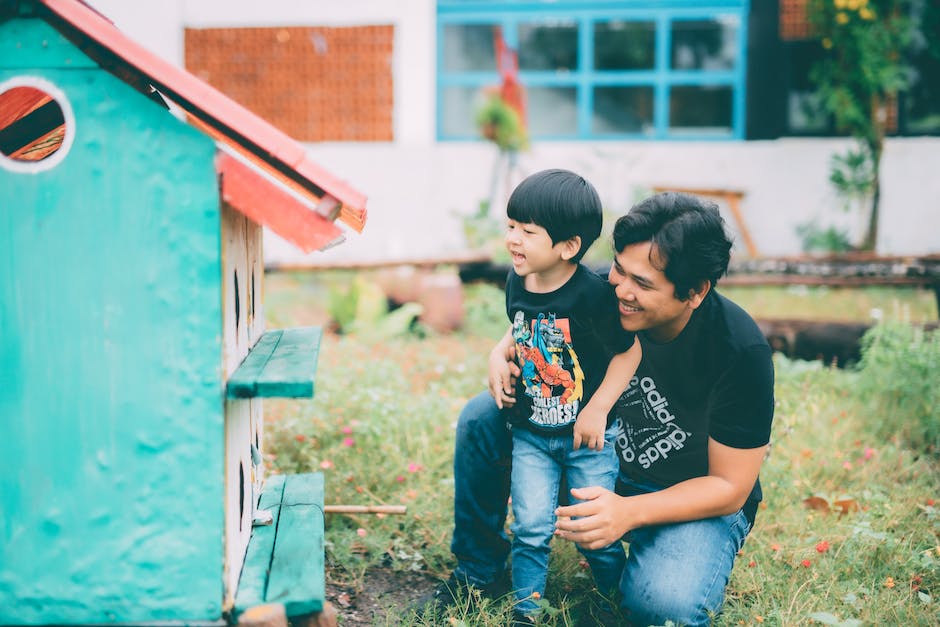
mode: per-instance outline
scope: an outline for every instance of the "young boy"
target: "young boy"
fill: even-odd
[[[642,355],[634,334],[621,328],[615,295],[607,281],[578,263],[602,230],[602,208],[594,186],[572,172],[556,169],[539,172],[526,178],[513,192],[507,206],[508,225],[505,241],[513,266],[506,283],[506,309],[512,325],[491,353],[490,391],[502,409],[509,368],[504,356],[514,343],[520,374],[516,383],[515,405],[504,409],[511,426],[513,443],[511,489],[513,513],[512,582],[518,604],[514,608],[518,622],[532,622],[540,609],[535,600],[544,593],[560,483],[565,479],[569,488],[599,486],[614,490],[619,464],[612,444],[617,432],[608,413],[633,376]],[[620,542],[599,549],[582,551],[590,565],[600,592],[605,595],[617,589],[626,558]]]

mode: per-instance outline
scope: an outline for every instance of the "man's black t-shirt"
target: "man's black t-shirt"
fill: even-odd
[[[517,404],[507,413],[511,422],[536,432],[555,434],[572,429],[579,410],[588,402],[604,377],[611,357],[630,348],[635,340],[635,335],[621,327],[613,288],[606,280],[580,264],[570,279],[558,289],[547,293],[530,292],[525,289],[523,278],[510,271],[506,287],[506,305],[516,349],[517,362],[522,372],[517,381],[516,392]]]
[[[760,447],[769,442],[774,408],[772,351],[753,319],[741,308],[712,289],[678,337],[667,343],[656,344],[642,331],[637,334],[644,354],[634,379],[615,405],[614,410],[624,427],[616,443],[623,474],[638,481],[666,487],[690,478],[708,475],[707,445],[709,437],[729,447],[744,449]],[[758,481],[749,499],[752,505],[762,498]]]

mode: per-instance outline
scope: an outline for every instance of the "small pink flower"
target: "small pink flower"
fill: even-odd
[[[360,537],[364,537],[367,535],[367,531],[363,528],[358,528],[357,531],[357,535]]]
[[[343,439],[342,445],[345,447],[350,447],[354,446],[355,442],[354,438],[350,437],[348,437]]]
[[[320,468],[325,470],[333,468],[334,466],[333,462],[329,460],[323,460],[320,464]]]
[[[307,441],[306,440],[306,436],[303,434],[297,434],[294,436],[296,441],[301,442]]]
[[[342,429],[342,433],[346,435],[349,435],[353,433],[353,430],[351,426],[344,426]]]
[[[423,470],[423,466],[414,462],[412,462],[408,464],[407,468],[408,472],[413,473],[419,472],[419,471]]]
[[[805,568],[809,568],[811,565],[811,561],[807,559],[803,559],[805,560],[802,560],[801,565]]]
[[[870,447],[866,447],[863,454],[865,460],[868,460],[872,458],[875,454],[875,450]]]
[[[852,468],[852,463],[848,461],[844,461],[846,462],[843,462],[842,467],[846,470],[851,470]]]
[[[823,540],[816,544],[815,548],[818,553],[824,553],[829,550],[830,546],[828,542]]]
[[[405,477],[401,475],[397,475],[395,479],[397,482],[401,483],[405,481]]]

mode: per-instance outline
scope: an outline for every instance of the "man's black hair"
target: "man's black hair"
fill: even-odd
[[[613,234],[615,253],[619,253],[628,245],[647,241],[652,243],[651,263],[654,249],[658,259],[654,264],[675,286],[675,297],[681,300],[687,300],[691,291],[699,291],[705,281],[710,281],[712,288],[727,270],[732,243],[725,229],[724,222],[715,203],[685,193],[665,192],[651,196],[637,204],[616,222]]]
[[[580,250],[570,261],[576,264],[600,235],[603,221],[601,201],[595,187],[582,177],[572,172],[561,169],[549,169],[530,175],[517,186],[509,198],[507,209],[508,218],[521,223],[533,223],[545,229],[555,245],[576,236],[580,236],[581,244]]]

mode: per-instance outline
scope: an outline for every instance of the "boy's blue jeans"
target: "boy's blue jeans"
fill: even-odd
[[[622,606],[635,625],[664,624],[668,620],[684,625],[706,625],[720,610],[736,554],[743,544],[750,527],[743,511],[731,515],[683,523],[641,528],[628,534],[629,554],[621,582]],[[488,393],[483,392],[470,400],[461,413],[457,427],[454,468],[455,472],[455,526],[451,548],[458,561],[454,575],[480,587],[503,576],[510,547],[504,529],[509,491],[512,438],[499,409]],[[618,486],[618,493],[628,494],[656,490],[652,487],[626,482]]]
[[[526,615],[538,614],[540,608],[532,598],[533,592],[544,596],[549,560],[550,542],[554,535],[555,511],[562,479],[566,479],[568,488],[598,486],[614,490],[619,470],[614,444],[618,429],[613,426],[606,431],[604,448],[599,452],[583,446],[573,450],[573,435],[569,432],[563,435],[540,435],[521,427],[513,429],[511,491],[514,520],[512,527],[512,585],[517,602],[515,610]],[[618,589],[625,562],[623,546],[619,541],[596,551],[578,548],[590,565],[598,588],[605,596]]]

